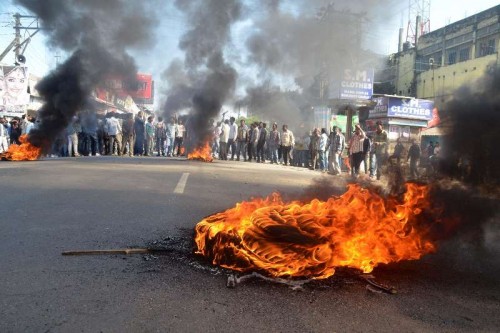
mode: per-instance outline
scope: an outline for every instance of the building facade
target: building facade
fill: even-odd
[[[448,101],[456,89],[467,82],[471,82],[480,77],[487,71],[500,67],[500,60],[498,53],[500,38],[500,5],[489,9],[421,36],[414,47],[407,47],[392,56],[392,63],[395,68],[394,84],[397,94],[433,100],[437,106]]]

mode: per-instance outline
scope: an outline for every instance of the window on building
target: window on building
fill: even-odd
[[[488,40],[488,54],[493,54],[495,51],[495,39],[492,39]]]
[[[451,51],[453,52],[449,52],[448,57],[448,64],[451,65],[456,63],[456,51]]]
[[[465,61],[470,59],[470,47],[468,47],[460,50],[459,55],[459,62]]]
[[[490,39],[479,43],[479,57],[486,56],[494,53],[495,51],[495,39]]]

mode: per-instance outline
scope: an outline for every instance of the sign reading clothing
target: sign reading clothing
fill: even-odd
[[[360,99],[365,100],[372,98],[373,90],[374,70],[372,69],[358,70],[360,69],[345,69],[341,83],[340,90],[340,99],[352,99],[356,100]]]
[[[431,120],[433,116],[432,112],[433,108],[433,101],[411,98],[406,98],[388,97],[388,108],[387,113],[388,117],[392,117],[407,118],[425,120]]]
[[[383,97],[372,98],[377,103],[369,113],[369,119],[384,117],[389,117],[420,120],[427,121],[433,118],[433,101],[404,97],[381,96]]]

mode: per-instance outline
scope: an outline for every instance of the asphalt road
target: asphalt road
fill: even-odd
[[[74,159],[52,159],[20,163],[0,162],[0,332],[356,332],[497,331],[500,326],[500,289],[497,257],[489,257],[489,252],[477,260],[476,250],[464,246],[462,255],[442,253],[414,262],[407,262],[377,268],[373,273],[379,280],[398,289],[397,295],[372,293],[366,289],[366,284],[351,274],[341,274],[326,281],[305,285],[303,291],[295,291],[283,285],[257,280],[250,281],[231,289],[226,287],[225,272],[198,263],[185,244],[189,242],[193,228],[203,217],[232,206],[237,202],[253,196],[263,196],[277,190],[291,196],[299,195],[319,174],[309,170],[243,162],[217,161],[211,164],[180,159],[148,158],[89,157]],[[156,241],[162,244],[180,244],[177,252],[159,256],[142,255],[62,256],[60,252],[68,250],[121,248],[150,245]],[[181,178],[186,180],[183,188]]]

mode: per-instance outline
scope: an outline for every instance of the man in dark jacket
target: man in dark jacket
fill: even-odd
[[[410,162],[410,174],[413,179],[417,179],[419,178],[418,167],[418,162],[420,158],[421,152],[419,145],[416,143],[414,139],[413,139],[409,142],[411,142],[411,146],[408,152],[407,161],[409,160]]]
[[[395,145],[393,154],[391,155],[391,159],[396,159],[397,163],[397,165],[400,165],[400,162],[404,151],[404,147],[402,143],[400,138],[398,138],[397,141],[396,145]]]
[[[134,127],[135,137],[134,154],[137,155],[143,155],[144,151],[145,129],[145,123],[143,117],[143,113],[141,110],[135,118]]]
[[[134,134],[135,122],[132,114],[129,114],[125,120],[123,121],[122,130],[123,135],[122,136],[122,155],[125,155],[126,151],[128,154],[131,158],[134,154]]]
[[[266,127],[267,127],[266,123],[259,122],[259,136],[257,144],[257,162],[264,163],[265,163],[265,146],[267,138],[267,131]]]

